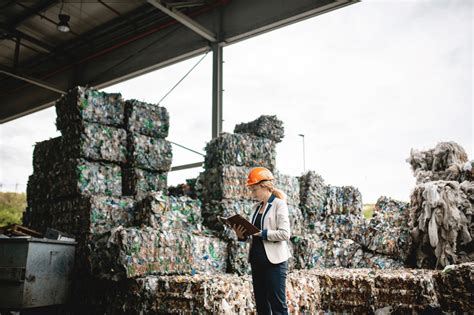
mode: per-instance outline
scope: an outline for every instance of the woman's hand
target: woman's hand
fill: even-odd
[[[244,239],[245,237],[244,233],[245,235],[246,230],[243,226],[234,224],[233,226],[232,226],[236,234],[239,239]]]

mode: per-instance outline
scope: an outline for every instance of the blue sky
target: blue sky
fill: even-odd
[[[277,166],[282,173],[300,175],[303,170],[302,141],[298,134],[305,134],[306,148],[306,168],[319,172],[328,183],[334,185],[354,185],[362,191],[364,203],[373,203],[381,194],[407,201],[416,182],[406,161],[411,148],[424,149],[432,148],[440,141],[456,141],[465,148],[470,158],[474,160],[473,127],[473,6],[471,1],[364,1],[224,48],[224,131],[232,132],[235,124],[252,120],[263,114],[276,114],[285,124],[285,140],[277,146]],[[170,140],[202,152],[210,137],[212,58],[211,53],[161,104],[169,109],[171,117]],[[31,159],[34,143],[59,135],[55,128],[55,110],[50,108],[0,126],[2,152],[0,158],[2,191],[24,190],[28,175],[32,173]],[[125,98],[135,98],[149,102],[156,102],[198,61],[198,57],[107,88],[107,92],[121,92]],[[174,147],[174,165],[201,161],[199,155]],[[196,176],[200,169],[171,172],[168,181],[174,185]]]

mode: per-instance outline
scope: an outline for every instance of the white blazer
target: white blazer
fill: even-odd
[[[291,234],[288,207],[285,201],[278,198],[277,199],[273,194],[268,201],[266,208],[262,216],[263,223],[262,227],[262,237],[265,251],[270,262],[276,264],[283,262],[289,259],[291,255],[288,244]],[[257,214],[263,204],[261,202],[253,206],[253,214],[251,217],[251,221],[254,225],[257,215]],[[248,258],[250,261],[250,252]]]

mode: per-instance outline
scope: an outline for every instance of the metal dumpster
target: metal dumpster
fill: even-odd
[[[72,272],[74,264],[75,248],[76,242],[53,240],[41,238],[0,238],[0,309],[20,309],[61,304],[67,303],[72,281]]]

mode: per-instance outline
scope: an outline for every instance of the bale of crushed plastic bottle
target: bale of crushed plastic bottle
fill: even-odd
[[[474,299],[474,262],[471,261],[466,263],[446,266],[442,271],[437,272],[434,276],[435,286],[437,293],[439,302],[443,310],[451,312],[461,312],[474,313],[474,305],[472,302]]]
[[[309,171],[299,177],[300,187],[300,204],[304,214],[315,214],[318,218],[323,216],[326,203],[327,193],[327,186],[324,182],[323,178],[319,175],[313,171]]]
[[[154,138],[134,133],[128,133],[127,142],[127,149],[128,153],[127,166],[136,168],[145,169],[153,171],[159,171],[166,172],[170,170],[172,159],[172,149],[171,145],[167,140],[159,138]]]
[[[207,169],[201,173],[198,178],[198,193],[201,199],[208,201],[226,199],[245,199],[252,200],[251,192],[246,185],[248,175],[252,168],[250,167],[242,167],[230,165],[226,165],[218,167]],[[274,183],[275,187],[285,192],[287,204],[298,207],[300,203],[299,183],[297,177],[283,174],[275,170],[274,175],[275,178]]]
[[[281,142],[284,136],[284,131],[283,122],[274,115],[273,116],[267,115],[262,115],[257,119],[253,121],[246,123],[240,123],[235,126],[234,133],[239,134],[248,134],[253,135],[259,137],[266,138],[276,142]]]
[[[42,201],[73,197],[80,195],[95,195],[122,196],[122,181],[121,170],[118,165],[105,163],[94,162],[90,162],[83,159],[71,159],[62,163],[55,164],[52,168],[44,172],[37,172],[30,176],[27,185],[27,199],[29,204],[36,201]]]
[[[187,275],[170,275],[156,276],[152,275],[124,281],[118,283],[109,281],[89,281],[82,284],[83,290],[78,296],[88,295],[89,299],[84,303],[78,303],[83,310],[87,304],[95,304],[95,313],[118,314],[116,313],[139,314],[256,314],[256,309],[253,292],[252,283],[250,276],[241,276],[230,274],[197,274],[193,276]],[[286,293],[289,314],[317,314],[321,304],[319,283],[317,277],[309,277],[298,272],[288,274]]]
[[[135,220],[136,225],[149,226],[162,231],[174,230],[175,231],[191,231],[201,230],[202,226],[201,203],[199,200],[183,196],[180,197],[168,196],[162,193],[151,193],[141,200],[137,202]]]
[[[137,198],[137,199],[141,199],[148,195],[149,193],[165,191],[167,190],[167,172],[155,171],[151,171],[143,169],[137,168],[122,167],[122,191],[123,195],[128,196],[133,196]]]
[[[276,160],[275,142],[271,140],[250,135],[244,134],[236,134],[222,133],[219,137],[215,138],[208,142],[205,148],[206,154],[204,164],[204,169],[209,169],[225,165],[241,166],[246,167],[254,167],[259,166],[266,167],[271,170],[275,169]]]
[[[250,247],[250,242],[244,242],[236,240],[229,240],[227,249],[228,253],[227,272],[236,274],[240,275],[251,274],[250,264],[248,260]]]
[[[83,158],[92,161],[97,161],[118,163],[122,163],[126,161],[126,135],[124,130],[112,127],[98,125],[89,123],[85,125],[84,132],[80,133],[75,136],[67,138],[62,136],[36,143],[33,153],[33,168],[34,172],[46,172],[56,164],[64,162],[72,158]]]
[[[67,156],[76,157],[83,157],[90,160],[101,161],[109,161],[123,164],[126,160],[126,131],[123,129],[94,123],[82,122],[65,127],[62,132],[63,138],[63,143],[62,148]]]
[[[80,123],[84,121],[89,122],[98,123],[104,125],[121,127],[124,123],[124,103],[121,94],[117,93],[105,93],[89,87],[83,87],[79,86],[70,90],[55,103],[57,117],[56,124],[58,130],[62,131],[74,124]]]
[[[409,204],[405,202],[394,200],[394,199],[382,196],[377,201],[373,216],[369,221],[365,223],[361,231],[356,234],[355,240],[365,248],[374,253],[386,255],[397,260],[406,261],[411,253],[412,245],[411,229],[409,227],[410,217]]]
[[[307,216],[304,220],[303,224],[306,226],[302,229],[308,233],[316,235],[322,239],[336,239],[334,240],[349,238],[358,241],[360,236],[365,232],[366,224],[365,220],[361,215],[345,214],[335,214],[322,218]]]
[[[298,177],[289,175],[283,174],[278,171],[275,171],[274,174],[275,179],[274,183],[275,187],[281,190],[285,193],[286,197],[286,201],[288,205],[291,205],[296,207],[300,207],[300,185]]]
[[[225,272],[227,257],[227,244],[218,238],[202,233],[193,233],[188,231],[174,230],[158,230],[152,227],[130,228],[119,227],[92,240],[92,244],[96,250],[92,252],[91,261],[93,273],[95,277],[114,280],[144,276],[152,274],[162,275],[171,274],[186,274],[207,273],[212,274]]]
[[[118,226],[128,226],[132,224],[135,216],[135,200],[127,197],[113,197],[102,195],[95,195],[91,196],[80,196],[62,200],[43,202],[36,202],[28,205],[24,218],[23,224],[31,227],[39,231],[44,231],[49,227],[71,234],[78,237],[82,235],[87,238],[91,235],[104,233]]]
[[[362,196],[359,190],[352,186],[344,186],[340,187],[334,186],[328,186],[327,191],[326,203],[325,208],[325,215],[338,214],[349,214],[360,215],[362,212],[363,203],[362,202]]]
[[[290,260],[291,269],[302,269],[325,268],[325,262],[324,260],[327,241],[321,239],[310,234],[305,236],[292,236],[289,243],[292,254],[292,258]]]
[[[168,136],[169,126],[169,114],[166,108],[155,104],[151,104],[134,100],[127,100],[125,103],[125,127],[129,133],[137,133],[151,137],[158,138],[165,138]]]
[[[204,170],[198,177],[197,191],[200,198],[204,201],[208,201],[226,199],[246,199],[251,200],[251,193],[246,184],[248,172],[252,168],[227,165],[217,167]]]

